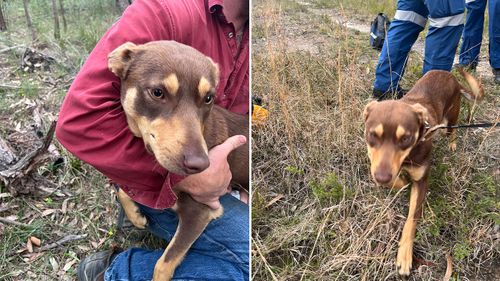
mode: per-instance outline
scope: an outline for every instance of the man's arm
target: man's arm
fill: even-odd
[[[146,190],[170,189],[172,183],[167,171],[157,164],[153,156],[146,152],[142,140],[135,138],[129,130],[120,101],[120,83],[118,78],[107,69],[107,57],[110,52],[120,45],[128,41],[139,44],[155,40],[163,40],[171,38],[174,28],[171,23],[169,12],[156,1],[142,1],[138,0],[126,10],[121,19],[110,28],[99,42],[80,71],[73,83],[61,108],[56,133],[61,144],[82,160],[90,164],[107,176],[118,183],[125,186],[129,185]]]

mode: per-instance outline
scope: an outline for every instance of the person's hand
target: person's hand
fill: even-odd
[[[231,151],[246,143],[246,137],[242,135],[237,135],[229,138],[223,143],[214,147],[208,152],[208,156],[210,164],[209,167],[200,173],[191,175],[187,177],[178,183],[178,187],[183,191],[191,195],[194,200],[207,205],[212,209],[216,209],[220,208],[219,197],[230,191],[228,189],[232,176],[229,165],[227,161],[227,157]]]

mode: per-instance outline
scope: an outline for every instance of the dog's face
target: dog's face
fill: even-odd
[[[417,143],[422,134],[428,114],[427,110],[420,104],[409,105],[399,101],[385,101],[381,102],[371,102],[366,106],[364,111],[365,123],[365,140],[367,144],[368,154],[371,164],[371,174],[377,184],[387,186],[392,186],[400,171],[403,162]]]
[[[158,41],[140,45],[136,45],[132,43],[125,43],[109,54],[108,59],[108,68],[121,79],[121,100],[130,129],[134,135],[142,138],[148,151],[154,154],[159,163],[169,171],[182,175],[197,173],[208,167],[209,163],[206,144],[203,135],[203,125],[211,110],[215,97],[219,74],[217,65],[209,58],[192,48],[173,41]]]

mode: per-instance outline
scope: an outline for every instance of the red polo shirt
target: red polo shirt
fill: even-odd
[[[90,164],[117,183],[136,201],[147,206],[160,209],[172,206],[177,198],[170,188],[183,178],[162,169],[152,155],[148,154],[141,139],[134,137],[128,128],[125,115],[120,102],[120,80],[107,68],[107,57],[109,53],[122,44],[129,41],[139,44],[157,40],[174,40],[192,46],[211,58],[220,66],[220,82],[217,89],[216,103],[234,112],[248,114],[249,90],[249,40],[248,24],[245,26],[241,42],[238,46],[236,32],[232,23],[227,21],[224,15],[224,5],[222,0],[138,0],[125,10],[123,15],[104,35],[90,55],[72,84],[61,108],[56,133],[61,144],[82,160]]]

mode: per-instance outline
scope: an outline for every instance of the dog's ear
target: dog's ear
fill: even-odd
[[[429,113],[427,109],[419,103],[415,103],[417,104],[413,104],[412,107],[414,111],[418,116],[419,118],[420,124],[424,124],[427,120],[428,122]]]
[[[108,69],[116,75],[122,79],[126,77],[127,72],[134,54],[137,50],[137,45],[130,42],[128,42],[123,44],[117,48],[108,55]]]
[[[364,120],[366,121],[370,113],[373,108],[373,106],[377,103],[379,102],[376,101],[372,101],[366,105],[364,109],[363,116],[364,116]]]
[[[213,65],[214,69],[213,75],[214,74],[215,83],[214,87],[216,87],[218,85],[220,77],[220,72],[218,64],[213,61],[210,57],[207,57]]]

